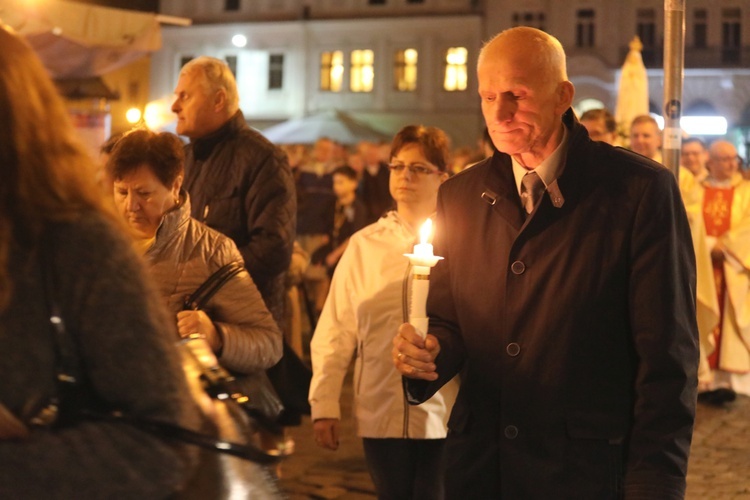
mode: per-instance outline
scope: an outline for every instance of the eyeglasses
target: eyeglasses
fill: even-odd
[[[717,162],[736,162],[742,164],[742,158],[739,156],[717,156],[709,158]]]
[[[403,173],[406,168],[412,175],[420,176],[424,176],[439,173],[439,170],[431,168],[423,164],[415,163],[408,165],[401,163],[392,163],[387,166],[391,172],[398,173]]]

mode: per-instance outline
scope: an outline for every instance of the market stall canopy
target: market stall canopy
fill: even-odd
[[[338,110],[331,110],[317,113],[301,118],[291,119],[263,130],[262,133],[271,141],[277,144],[311,144],[324,136],[346,145],[352,145],[364,140],[370,141],[391,140],[389,135],[378,131],[354,119],[346,113]]]
[[[630,124],[635,117],[649,114],[649,104],[648,77],[641,53],[643,46],[637,35],[629,44],[629,52],[622,67],[619,82],[615,115],[618,126],[626,137],[629,136]]]
[[[105,84],[101,77],[92,77],[88,78],[59,79],[54,81],[61,95],[69,99],[95,99],[118,100],[120,97],[119,93],[112,90]]]
[[[95,77],[110,72],[134,61],[146,54],[161,49],[160,22],[189,24],[191,20],[165,17],[157,14],[90,5],[61,0],[0,0],[0,19],[24,37],[34,49],[54,79]]]

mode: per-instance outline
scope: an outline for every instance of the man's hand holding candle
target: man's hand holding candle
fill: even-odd
[[[438,378],[434,361],[440,352],[440,345],[436,337],[430,334],[423,338],[410,323],[405,323],[400,326],[397,334],[394,338],[392,354],[394,366],[405,377],[433,381]]]

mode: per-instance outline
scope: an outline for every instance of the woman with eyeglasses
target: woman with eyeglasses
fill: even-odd
[[[341,388],[352,357],[356,354],[354,379],[355,411],[359,436],[363,438],[364,454],[379,498],[398,499],[437,499],[443,497],[440,467],[447,420],[457,392],[457,380],[448,384],[430,400],[419,406],[410,406],[404,393],[400,374],[392,367],[391,342],[395,331],[408,318],[409,261],[403,254],[411,252],[418,237],[418,229],[436,210],[438,188],[448,177],[449,139],[443,131],[433,127],[407,126],[396,135],[392,143],[390,169],[390,190],[397,207],[377,221],[354,234],[335,271],[328,296],[311,343],[313,374],[310,392],[314,435],[317,445],[335,451],[339,446],[340,402]]]

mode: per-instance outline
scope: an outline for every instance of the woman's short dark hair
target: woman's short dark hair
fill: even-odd
[[[122,138],[123,134],[122,133],[118,133],[110,136],[100,147],[99,153],[103,154],[110,155],[112,152],[118,141]]]
[[[391,158],[395,156],[408,144],[418,144],[421,148],[427,160],[434,165],[441,171],[446,172],[449,164],[450,146],[450,140],[444,131],[436,127],[428,127],[420,125],[410,125],[403,128],[397,133],[392,142],[390,154]]]
[[[120,179],[144,165],[149,168],[165,187],[170,187],[178,176],[183,174],[184,168],[184,149],[182,141],[174,134],[166,132],[159,133],[144,129],[138,129],[125,134],[117,142],[107,163],[106,168],[107,174],[114,180]]]

